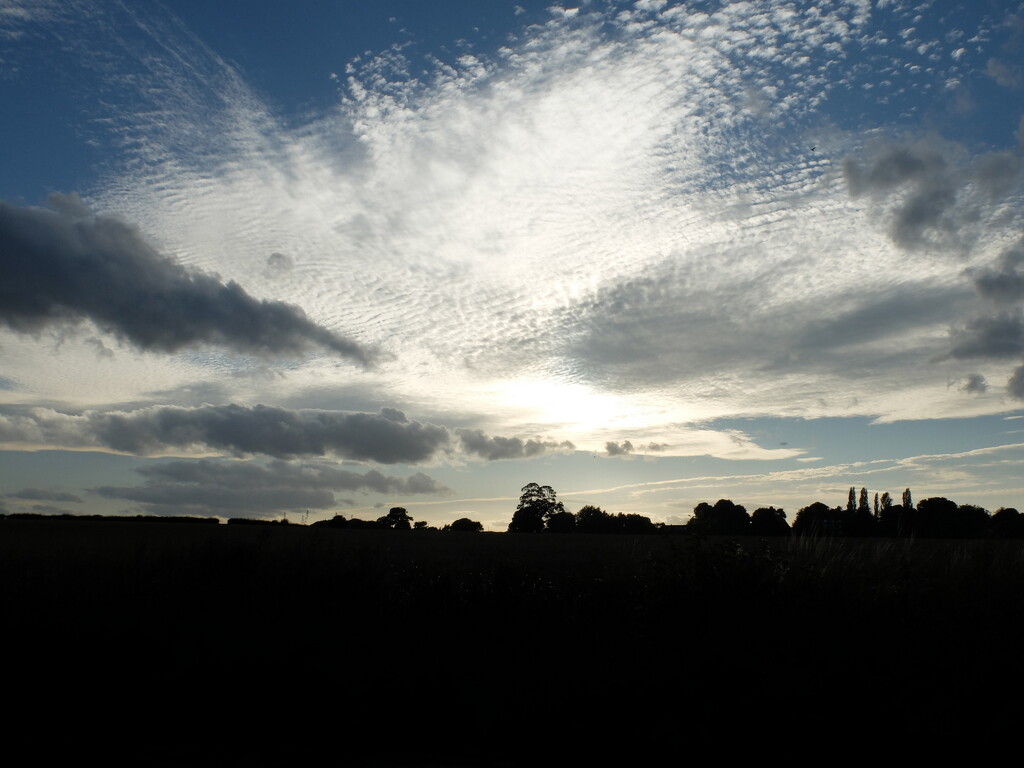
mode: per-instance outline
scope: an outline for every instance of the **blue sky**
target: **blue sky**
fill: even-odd
[[[571,511],[586,503],[681,523],[697,503],[727,497],[748,507],[844,503],[849,486],[998,507],[1024,503],[1024,70],[1024,5],[1018,2],[594,2],[562,6],[540,3],[241,3],[0,0],[0,97],[8,108],[0,125],[0,260],[0,502],[5,510],[324,518],[337,514],[371,519],[395,504],[436,525],[467,516],[504,530],[525,483],[551,484]]]

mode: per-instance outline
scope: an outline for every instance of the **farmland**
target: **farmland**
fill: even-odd
[[[859,748],[885,743],[917,749],[999,743],[1016,737],[1023,714],[1024,549],[1019,541],[971,541],[444,533],[433,531],[350,531],[287,526],[237,526],[4,519],[0,528],[0,577],[8,690],[19,703],[15,733],[44,723],[102,751],[141,755],[149,765],[276,764],[320,760],[325,752],[352,765],[529,765],[587,755],[639,756],[727,742],[739,755],[791,743],[828,749],[852,737]],[[67,747],[60,739],[42,748]]]

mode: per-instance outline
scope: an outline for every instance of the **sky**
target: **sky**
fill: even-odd
[[[729,498],[747,508],[845,504],[849,487],[1000,508],[1024,503],[1024,2],[885,0],[522,3],[414,0],[211,3],[200,0],[0,0],[0,488],[0,512],[188,515],[317,521],[338,515],[372,520],[396,505],[434,526],[465,516],[504,531],[527,482],[552,486],[570,512],[585,504],[682,524],[698,502]]]

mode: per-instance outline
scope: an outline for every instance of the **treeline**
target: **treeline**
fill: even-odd
[[[328,520],[312,523],[309,527],[362,529],[425,530],[434,531],[483,532],[483,523],[465,518],[461,518],[439,528],[429,526],[426,521],[414,521],[405,508],[393,507],[388,514],[374,520],[348,519],[339,514]],[[202,524],[220,525],[221,520],[215,517],[148,515],[112,515],[90,514],[49,514],[33,512],[0,513],[0,520],[91,521],[106,522]],[[226,524],[238,526],[290,526],[289,519],[273,519],[234,517],[226,520]]]
[[[861,488],[859,494],[851,486],[846,506],[831,507],[822,502],[815,502],[798,510],[791,526],[784,510],[771,507],[761,507],[749,515],[744,507],[726,499],[720,499],[713,505],[703,502],[695,506],[693,517],[684,527],[687,533],[721,535],[872,537],[967,538],[1024,538],[1024,518],[1016,508],[1001,508],[992,513],[980,506],[957,503],[944,497],[929,497],[914,505],[909,487],[904,491],[900,504],[896,504],[888,492],[874,495],[873,505],[869,503],[867,489]]]
[[[426,521],[414,521],[406,509],[401,507],[394,507],[389,510],[388,514],[380,517],[375,520],[347,519],[342,515],[336,515],[330,519],[313,523],[311,527],[357,529],[424,530],[437,531],[436,527],[429,526]],[[461,518],[445,525],[439,530],[447,532],[483,532],[483,523],[466,518]]]
[[[541,486],[535,483],[529,483],[521,489],[522,493],[517,509],[508,528],[508,532],[519,533],[549,532],[554,533],[603,533],[647,534],[658,532],[661,526],[654,523],[647,517],[637,514],[609,513],[593,505],[586,505],[574,514],[566,511],[562,502],[558,500],[556,492],[549,486]]]
[[[114,522],[148,523],[153,522],[187,524],[220,524],[220,520],[214,517],[172,516],[139,515],[131,516],[122,515],[78,514],[65,513],[61,514],[52,514],[21,512],[0,514],[0,519],[15,520],[79,521]]]
[[[931,497],[914,504],[908,487],[897,505],[889,493],[875,494],[870,504],[866,488],[850,488],[846,505],[831,507],[820,500],[798,510],[791,524],[783,508],[761,507],[748,514],[745,507],[728,499],[698,503],[691,518],[685,525],[666,525],[636,513],[610,513],[594,505],[585,505],[575,513],[567,512],[552,487],[530,483],[523,487],[518,505],[507,530],[512,533],[651,534],[660,532],[711,535],[748,536],[914,537],[925,538],[1024,538],[1024,516],[1015,508],[999,508],[993,513],[977,505],[959,504],[944,497]],[[432,531],[482,533],[483,523],[464,517],[438,528],[413,519],[404,507],[394,507],[376,520],[348,519],[341,514],[313,523],[309,527],[356,529]],[[19,512],[0,514],[0,519],[66,520],[108,522],[150,522],[219,525],[220,519],[213,517],[137,515],[86,515]],[[288,520],[229,518],[228,525],[288,525]]]

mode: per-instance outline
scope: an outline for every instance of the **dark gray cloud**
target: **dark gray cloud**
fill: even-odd
[[[50,489],[27,488],[14,493],[8,494],[8,498],[14,498],[26,500],[51,501],[81,503],[84,501],[78,496],[67,492],[58,491]]]
[[[458,429],[457,433],[463,450],[467,453],[489,460],[516,459],[532,458],[552,452],[561,451],[574,451],[575,447],[570,441],[559,442],[536,439],[523,440],[519,438],[494,437],[488,436],[481,430],[469,429]]]
[[[321,463],[294,463],[276,460],[264,466],[247,462],[241,463],[204,460],[194,461],[176,461],[141,467],[135,471],[149,480],[177,484],[189,484],[216,487],[242,487],[254,489],[280,488],[289,489],[321,489],[403,494],[437,494],[450,490],[420,471],[404,479],[385,475],[375,469],[359,472]]]
[[[1024,354],[1024,315],[1018,311],[974,318],[951,331],[951,348],[948,356],[956,359],[1017,357]]]
[[[214,276],[188,270],[154,250],[134,227],[112,218],[91,214],[76,196],[51,196],[52,210],[15,206],[0,201],[0,257],[3,261],[4,278],[0,285],[0,322],[18,332],[36,333],[46,327],[92,321],[97,327],[143,350],[173,352],[190,346],[215,345],[246,354],[291,356],[318,348],[367,365],[374,357],[369,350],[308,320],[300,308],[280,302],[253,299],[235,282],[224,283]]]
[[[277,273],[290,271],[293,267],[294,263],[290,256],[277,252],[273,252],[268,258],[266,264],[268,271]]]
[[[606,442],[605,450],[608,456],[615,456],[626,455],[632,453],[634,449],[632,444],[628,439],[620,444],[612,441]]]
[[[100,419],[96,426],[97,437],[109,448],[146,455],[170,447],[206,446],[242,455],[262,454],[279,458],[332,455],[343,458],[384,463],[416,463],[427,460],[449,443],[449,432],[443,427],[410,420],[400,412],[387,409],[378,414],[317,411],[294,411],[276,407],[225,405],[189,409],[170,407],[149,409],[125,415],[111,414]]]
[[[897,244],[910,248],[930,243],[934,240],[947,241],[956,237],[958,228],[964,221],[964,212],[958,210],[958,195],[962,180],[956,157],[960,152],[958,147],[934,138],[929,138],[906,144],[888,144],[869,150],[865,165],[849,157],[843,164],[843,171],[851,196],[873,195],[881,198],[898,191],[902,193],[891,211],[890,235]]]
[[[454,434],[446,427],[411,419],[398,409],[384,407],[377,413],[290,409],[261,405],[251,406],[229,405],[191,407],[157,406],[124,412],[89,411],[73,415],[45,408],[0,407],[0,442],[104,448],[136,455],[153,455],[175,449],[223,451],[240,457],[261,455],[283,460],[327,456],[357,461],[371,461],[383,464],[416,464],[460,446],[464,452],[487,460],[532,458],[550,453],[573,451],[575,447],[570,441],[492,437],[477,429],[457,429]],[[406,492],[437,492],[427,478],[414,475]],[[393,486],[377,484],[381,493]],[[374,480],[373,473],[361,477]]]
[[[991,199],[998,199],[1010,192],[1019,179],[1024,168],[1024,159],[1018,149],[987,153],[978,159],[975,170],[975,178],[981,189],[987,192]]]
[[[0,441],[57,445],[103,447],[132,454],[149,455],[172,449],[211,449],[242,455],[265,455],[281,459],[330,455],[346,459],[393,463],[415,463],[426,461],[450,444],[450,433],[443,427],[408,419],[402,412],[389,409],[377,414],[287,409],[260,405],[250,407],[233,405],[190,407],[162,406],[117,413],[90,411],[77,416],[44,409],[12,410],[0,414]]]
[[[1001,254],[994,266],[974,273],[974,286],[983,297],[997,303],[1010,304],[1024,300],[1024,272],[1021,271],[1024,266],[1024,239]]]
[[[890,199],[890,237],[903,248],[923,246],[961,246],[968,242],[972,228],[980,221],[985,206],[1001,199],[1018,188],[1024,169],[1024,160],[1019,147],[986,153],[972,157],[962,145],[931,135],[914,141],[881,143],[868,148],[861,159],[847,158],[842,167],[850,195],[855,198],[868,195],[880,201]]]
[[[984,376],[979,374],[969,374],[961,388],[962,391],[972,394],[982,394],[986,392],[988,387],[987,382]]]
[[[447,493],[451,490],[421,472],[405,478],[385,475],[374,469],[361,473],[325,464],[274,461],[264,466],[248,462],[227,462],[200,460],[162,463],[141,467],[135,470],[146,479],[142,486],[117,487],[106,486],[95,489],[101,496],[137,502],[147,513],[235,516],[269,516],[288,511],[332,509],[340,505],[351,506],[352,499],[336,500],[333,491],[353,491],[400,495]]]
[[[628,386],[677,380],[690,376],[700,376],[743,359],[749,364],[764,347],[755,328],[740,328],[738,317],[714,295],[695,284],[693,277],[673,264],[666,264],[655,270],[660,274],[634,278],[601,288],[591,296],[566,308],[554,333],[566,345],[565,354],[586,370],[589,378]],[[735,285],[735,294],[744,294],[747,285]],[[753,295],[757,295],[755,286],[749,286]],[[700,369],[695,368],[694,361],[700,361]]]
[[[824,316],[808,324],[798,335],[793,348],[804,354],[820,354],[825,350],[865,343],[910,332],[916,329],[948,321],[955,301],[969,295],[968,291],[959,287],[946,287],[920,286],[914,291],[889,292],[864,295],[859,304],[847,310],[833,310],[830,316]]]
[[[1024,400],[1024,364],[1016,369],[1007,383],[1007,390],[1010,395],[1017,399]]]
[[[947,286],[907,280],[896,288],[853,290],[829,300],[781,301],[775,290],[802,267],[751,256],[750,264],[764,264],[764,271],[735,281],[727,288],[707,288],[683,266],[666,264],[651,270],[654,274],[604,287],[590,297],[566,308],[555,329],[567,358],[592,381],[628,389],[643,385],[697,381],[706,384],[724,380],[719,374],[740,371],[837,373],[844,376],[906,366],[909,354],[901,339],[920,329],[947,326],[957,301],[973,296],[966,284]],[[864,365],[859,346],[872,345],[871,365]],[[891,347],[892,361],[887,359],[885,349]]]

